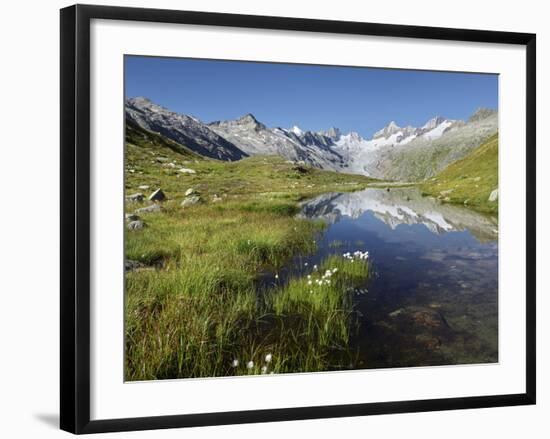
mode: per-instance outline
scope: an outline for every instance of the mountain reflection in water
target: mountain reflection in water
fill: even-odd
[[[372,212],[373,216],[389,226],[393,231],[399,224],[422,224],[430,231],[437,234],[448,232],[467,230],[481,242],[496,241],[498,236],[498,227],[497,220],[464,207],[448,204],[442,204],[432,198],[422,197],[419,191],[414,188],[395,188],[388,191],[384,189],[367,189],[362,191],[349,193],[333,193],[325,194],[307,202],[302,205],[302,216],[309,218],[322,218],[331,223],[337,222],[343,217],[358,219],[364,212]]]
[[[359,192],[325,194],[302,204],[301,217],[324,220],[329,224],[319,241],[317,253],[300,261],[317,263],[329,255],[358,250],[368,250],[372,258],[373,273],[363,292],[356,297],[356,308],[359,319],[359,330],[350,347],[357,351],[357,368],[399,367],[452,364],[489,363],[498,361],[498,222],[496,218],[484,215],[465,207],[439,203],[436,199],[422,197],[417,188],[393,188],[389,189],[367,189]]]

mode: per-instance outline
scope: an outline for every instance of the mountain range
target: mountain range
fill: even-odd
[[[126,99],[125,109],[126,119],[151,132],[157,133],[203,156],[220,160],[233,161],[256,155],[277,155],[291,161],[304,163],[322,169],[394,180],[417,180],[429,178],[451,163],[464,157],[498,130],[498,113],[489,109],[479,109],[467,121],[446,119],[440,116],[433,117],[420,127],[399,126],[393,121],[375,133],[371,139],[365,139],[356,132],[342,134],[338,127],[319,132],[305,131],[296,126],[290,128],[268,127],[249,113],[237,119],[205,123],[192,116],[171,111],[143,97]]]

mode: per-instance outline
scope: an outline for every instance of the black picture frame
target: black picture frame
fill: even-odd
[[[75,434],[262,422],[266,422],[395,413],[432,411],[536,404],[536,350],[535,237],[536,79],[536,34],[351,22],[167,10],[83,5],[75,5],[60,10],[61,150],[61,216],[60,361],[60,427]],[[526,46],[526,145],[527,149],[526,238],[526,358],[526,393],[502,395],[307,407],[216,413],[187,414],[120,419],[90,420],[90,131],[90,23],[92,19],[120,20],[314,32],[508,44]]]

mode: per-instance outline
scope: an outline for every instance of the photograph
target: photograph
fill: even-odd
[[[459,72],[234,60],[165,57],[125,54],[124,59],[124,123],[124,193],[124,381],[138,381],[309,373],[343,373],[356,370],[493,364],[499,362],[499,112],[499,74],[492,72]]]

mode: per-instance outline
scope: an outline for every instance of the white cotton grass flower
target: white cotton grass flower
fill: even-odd
[[[307,275],[307,279],[311,279],[312,276],[311,275]]]
[[[314,264],[313,269],[315,272],[318,268],[318,266],[316,265],[315,266]]]
[[[267,366],[263,366],[261,369],[261,374],[266,374],[267,370]]]
[[[234,359],[232,362],[232,367],[236,368],[237,367],[239,366],[239,361],[238,359]]]
[[[275,274],[275,279],[279,279],[279,275],[277,274]]]
[[[265,361],[266,363],[270,363],[272,360],[272,355],[273,354],[269,353],[265,356]]]
[[[308,266],[308,262],[305,262],[304,265],[305,266],[307,267]]]
[[[248,369],[252,369],[254,367],[254,363],[253,361],[249,361],[246,366]]]
[[[307,283],[308,285],[312,285],[312,281],[310,279]]]

